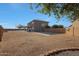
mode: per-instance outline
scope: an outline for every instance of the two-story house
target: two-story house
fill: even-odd
[[[46,21],[38,20],[34,19],[36,20],[33,20],[27,24],[27,31],[29,31],[40,32],[44,31],[46,25],[47,26],[48,26],[48,22]]]

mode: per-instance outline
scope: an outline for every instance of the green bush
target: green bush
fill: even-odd
[[[52,28],[58,28],[58,25],[53,25]]]
[[[62,25],[57,26],[60,28],[64,28],[64,26]]]
[[[53,25],[52,28],[64,28],[64,26],[62,25]]]

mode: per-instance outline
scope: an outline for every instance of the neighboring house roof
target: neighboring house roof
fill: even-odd
[[[48,21],[39,20],[35,19],[36,20],[33,20],[27,24],[31,24],[33,22],[37,22],[48,23]]]

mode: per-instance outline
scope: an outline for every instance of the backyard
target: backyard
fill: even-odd
[[[75,39],[73,39],[72,35],[64,34],[52,34],[52,35],[40,33],[34,32],[19,31],[7,31],[9,32],[4,32],[3,38],[1,43],[0,41],[0,55],[11,55],[16,56],[14,55],[28,56],[32,56],[36,55],[34,56],[44,55],[48,54],[48,53],[58,49],[69,48],[75,48],[79,47],[79,36],[75,36]]]

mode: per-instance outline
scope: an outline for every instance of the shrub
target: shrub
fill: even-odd
[[[64,28],[64,26],[62,25],[53,25],[52,28]]]
[[[53,25],[52,28],[58,28],[58,25]]]
[[[60,28],[64,28],[64,26],[62,25],[57,26]]]

